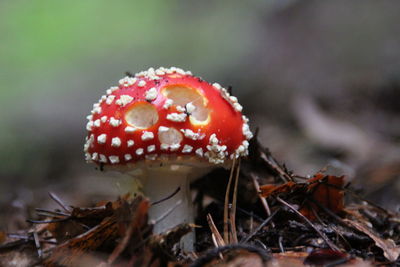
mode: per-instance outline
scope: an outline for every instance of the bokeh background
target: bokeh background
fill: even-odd
[[[259,138],[281,162],[297,174],[308,175],[327,167],[331,173],[346,174],[349,180],[370,199],[392,210],[398,210],[400,199],[400,1],[328,1],[262,0],[204,1],[184,0],[116,1],[95,0],[79,1],[44,1],[0,1],[0,228],[15,229],[26,219],[17,215],[33,207],[45,207],[51,205],[46,192],[53,191],[70,204],[90,203],[117,195],[125,190],[117,180],[108,178],[116,174],[101,173],[85,163],[82,150],[85,134],[86,117],[95,101],[129,71],[133,73],[157,66],[175,66],[191,71],[209,81],[217,81],[226,87],[231,86],[251,120],[252,129],[259,128]]]

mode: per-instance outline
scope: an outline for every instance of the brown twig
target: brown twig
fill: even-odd
[[[230,214],[230,218],[231,234],[232,238],[231,243],[238,243],[236,227],[236,223],[235,221],[236,217],[237,199],[238,183],[240,171],[240,165],[241,161],[239,157],[237,164],[235,180],[232,203],[232,206]]]
[[[215,248],[219,248],[220,246],[218,243],[218,242],[214,234],[212,232],[211,236],[213,243],[215,247]],[[223,260],[223,256],[222,253],[219,253],[219,257],[222,261]]]
[[[250,175],[251,178],[255,189],[258,195],[258,197],[262,204],[268,216],[272,215],[271,214],[271,213],[267,200],[259,194],[260,190],[260,185],[259,187],[258,179],[255,174],[251,172]]]
[[[38,235],[36,231],[35,230],[32,234],[35,245],[39,259],[41,259],[43,257],[43,253],[40,242]]]
[[[260,157],[275,171],[284,182],[293,181],[293,178],[284,170],[283,169],[277,161],[270,155],[267,156],[265,153],[260,153]]]
[[[169,195],[159,200],[155,201],[151,203],[151,206],[156,205],[169,199],[176,195],[181,189],[179,186],[176,190]]]
[[[278,239],[278,246],[279,244],[280,253],[284,253],[285,251],[284,247],[283,246],[282,239],[283,241],[283,237],[281,234]]]
[[[52,211],[40,208],[35,208],[35,210],[38,215],[49,216],[54,216],[52,217],[59,216],[70,216],[70,214],[68,213],[66,213],[58,211]]]
[[[218,230],[212,218],[211,214],[207,214],[207,221],[209,225],[211,231],[215,238],[216,244],[217,242],[217,246],[224,246],[227,244],[224,241],[224,240]]]
[[[66,218],[57,219],[47,220],[34,220],[28,219],[25,221],[31,223],[36,224],[41,224],[54,223],[66,221],[70,219],[70,217],[66,217]]]
[[[315,226],[308,218],[303,215],[294,207],[282,199],[278,196],[277,198],[276,196],[276,200],[282,204],[287,207],[291,210],[308,224],[316,231],[331,249],[336,251],[340,251],[340,250],[336,245],[331,242],[325,234],[318,230]]]
[[[51,192],[49,192],[49,196],[65,211],[69,213],[71,212],[71,209],[65,205],[63,201],[55,194]]]
[[[225,243],[228,244],[229,242],[229,221],[228,223],[229,215],[229,200],[231,184],[233,179],[233,176],[236,164],[236,158],[233,159],[233,160],[229,178],[226,190],[224,204],[224,208],[223,227],[223,234]]]
[[[182,204],[182,201],[180,200],[178,201],[170,208],[163,214],[159,217],[155,219],[153,223],[156,224],[163,220],[175,210],[178,206]]]
[[[250,241],[256,234],[258,232],[269,222],[270,222],[275,215],[279,212],[281,208],[278,208],[254,230],[251,234],[247,236],[245,240],[241,241],[241,243],[246,243]]]
[[[134,232],[135,234],[141,236],[141,229],[140,229],[143,223],[143,218],[147,213],[149,205],[147,202],[141,202],[138,208],[132,216],[129,225],[127,225],[127,228],[124,233],[122,238],[109,256],[107,262],[110,265],[112,265],[125,249],[132,238]],[[146,211],[143,213],[139,211],[143,211],[144,210]]]
[[[257,127],[255,131],[253,139],[250,142],[250,147],[255,146],[257,157],[262,159],[284,182],[293,181],[292,175],[288,173],[285,166],[281,166],[275,158],[273,157],[268,148],[263,147],[260,142],[258,138],[259,128]]]
[[[9,233],[8,232],[7,237],[15,239],[18,239],[19,242],[20,240],[28,242],[33,240],[33,236],[32,238],[30,235],[14,233]],[[39,237],[39,241],[42,243],[57,244],[59,243],[53,240],[51,240],[40,238]],[[52,237],[46,237],[49,238],[54,238]]]

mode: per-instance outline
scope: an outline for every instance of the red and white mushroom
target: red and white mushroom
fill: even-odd
[[[248,124],[248,119],[241,113],[242,107],[234,96],[230,96],[227,90],[217,83],[211,84],[177,67],[155,69],[151,68],[132,77],[126,77],[120,80],[118,87],[111,87],[93,107],[87,126],[88,134],[84,148],[87,162],[93,162],[107,169],[114,169],[126,172],[136,171],[138,177],[142,181],[144,194],[153,201],[164,198],[180,187],[180,191],[170,199],[153,206],[150,211],[150,218],[155,220],[180,200],[181,204],[164,219],[155,225],[154,231],[159,233],[180,223],[188,223],[193,222],[192,202],[189,187],[190,181],[217,166],[228,166],[234,158],[247,155],[248,151],[248,141],[252,136]],[[191,250],[193,241],[193,236],[186,238],[184,248]]]

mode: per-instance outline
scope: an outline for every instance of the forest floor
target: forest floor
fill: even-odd
[[[324,169],[310,177],[301,177],[290,171],[276,160],[267,149],[260,145],[258,138],[251,141],[249,157],[234,162],[230,171],[222,169],[215,170],[193,184],[194,202],[197,213],[195,224],[181,224],[161,234],[152,234],[153,224],[148,222],[147,211],[152,204],[141,195],[124,195],[115,200],[105,200],[92,207],[73,207],[51,192],[49,197],[60,207],[52,211],[36,207],[36,218],[26,218],[32,227],[11,233],[0,232],[0,266],[235,266],[400,266],[400,215],[378,206],[364,198],[347,183],[344,176],[328,175]],[[191,231],[196,232],[195,252],[182,251],[179,247],[180,238]]]

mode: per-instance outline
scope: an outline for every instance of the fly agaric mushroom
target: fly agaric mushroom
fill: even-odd
[[[216,83],[210,84],[176,67],[156,69],[151,68],[132,77],[128,76],[119,81],[119,86],[110,88],[93,107],[87,126],[88,134],[84,148],[87,161],[96,163],[106,169],[113,169],[125,172],[136,170],[136,175],[142,182],[144,194],[153,201],[167,197],[179,187],[180,189],[174,196],[151,207],[149,214],[150,219],[157,219],[180,200],[181,204],[174,209],[168,216],[154,226],[154,232],[160,233],[181,223],[193,223],[192,201],[189,187],[190,181],[218,166],[229,166],[233,159],[248,154],[248,141],[252,136],[247,123],[248,119],[241,113],[242,107],[234,96],[230,96],[227,90]],[[184,239],[183,249],[192,250],[194,234]]]

